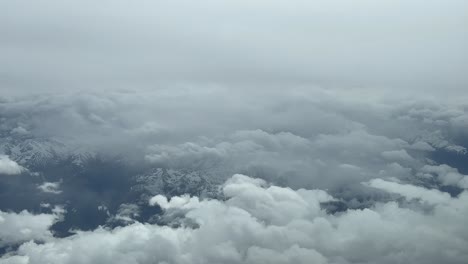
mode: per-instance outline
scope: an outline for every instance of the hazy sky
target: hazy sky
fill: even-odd
[[[468,51],[468,2],[461,0],[412,0],[303,1],[299,0],[287,1],[109,1],[21,1],[1,1],[0,7],[0,87],[2,94],[34,93],[43,91],[98,90],[120,89],[127,90],[166,88],[181,84],[193,86],[211,84],[239,89],[244,86],[270,89],[274,87],[287,88],[295,85],[347,89],[366,89],[417,93],[426,92],[459,95],[468,85]]]

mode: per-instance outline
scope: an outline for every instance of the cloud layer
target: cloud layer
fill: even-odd
[[[332,215],[321,209],[321,203],[335,200],[332,196],[321,190],[290,189],[267,184],[265,181],[241,175],[235,175],[222,186],[226,200],[201,200],[197,197],[182,196],[169,199],[160,195],[153,197],[149,202],[164,209],[163,219],[179,219],[180,227],[172,227],[137,223],[111,230],[101,228],[90,232],[80,232],[70,237],[61,239],[50,239],[45,244],[25,243],[18,249],[17,256],[7,256],[2,259],[5,263],[216,263],[427,263],[463,263],[468,256],[468,234],[464,221],[468,215],[468,195],[465,191],[455,198],[435,190],[377,179],[365,184],[387,192],[398,193],[406,202],[392,202],[379,203],[369,209],[351,210]]]
[[[165,2],[140,0],[133,2],[121,1],[82,1],[75,3],[68,1],[43,0],[29,3],[26,11],[23,1],[2,2],[0,6],[0,31],[4,40],[0,45],[0,55],[2,61],[0,82],[6,94],[23,94],[77,90],[140,90],[157,89],[166,84],[208,85],[212,84],[241,85],[267,89],[271,86],[315,85],[369,91],[386,89],[390,94],[395,90],[417,94],[429,91],[442,97],[457,97],[467,86],[466,70],[468,63],[465,48],[468,44],[465,13],[467,2],[460,0],[440,1],[436,0],[388,1],[357,0],[350,3],[337,0],[291,1],[219,1],[207,0],[196,3],[184,0]]]
[[[355,0],[351,2],[335,0],[235,0],[114,1],[21,0],[0,2],[0,189],[0,263],[132,263],[201,263],[464,263],[468,257],[468,233],[464,223],[468,217],[468,97],[467,88],[468,2],[461,0]]]

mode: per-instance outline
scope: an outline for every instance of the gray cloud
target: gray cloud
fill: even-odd
[[[351,90],[364,96],[377,90],[381,91],[417,94],[424,91],[455,97],[465,88],[467,81],[465,74],[468,62],[465,48],[468,44],[465,12],[467,3],[461,0],[439,1],[381,1],[359,0],[352,3],[337,1],[232,1],[221,3],[209,0],[195,3],[190,1],[157,2],[144,0],[130,3],[126,1],[80,2],[46,0],[29,3],[19,2],[3,2],[0,7],[2,43],[0,47],[0,56],[2,60],[1,81],[6,93],[31,93],[48,91],[137,89],[154,90],[168,84],[207,85],[247,86],[268,89],[272,86],[320,85],[336,89]]]
[[[435,174],[438,180],[444,185],[458,186],[466,189],[468,186],[468,176],[463,174],[459,173],[458,169],[449,166],[445,164],[436,166],[426,165],[421,169],[421,177],[431,177],[431,175]]]
[[[463,120],[467,114],[464,104],[435,102],[425,99],[409,99],[394,102],[392,98],[380,98],[369,102],[334,91],[317,88],[312,89],[298,88],[285,92],[274,90],[268,92],[253,90],[249,98],[242,92],[227,90],[217,86],[194,90],[158,91],[135,93],[114,92],[105,94],[101,93],[68,94],[11,99],[0,104],[4,121],[1,127],[4,134],[2,150],[20,162],[27,163],[32,154],[24,154],[23,149],[37,149],[42,153],[51,148],[61,156],[66,156],[67,151],[78,153],[97,152],[108,156],[119,154],[125,159],[146,166],[157,166],[176,169],[198,170],[221,182],[234,173],[242,172],[297,187],[306,186],[325,188],[335,188],[373,178],[377,174],[409,179],[414,177],[406,170],[418,170],[428,163],[431,153],[440,150],[455,151],[463,155],[464,151]],[[27,146],[18,148],[13,140],[19,136],[11,131],[20,125],[26,127],[29,133],[21,136]],[[36,142],[38,137],[47,141]]]
[[[11,98],[1,102],[2,150],[30,170],[21,180],[38,182],[31,185],[38,194],[37,184],[60,182],[60,194],[41,196],[34,202],[57,204],[66,203],[68,211],[63,221],[47,227],[46,232],[59,231],[60,236],[47,238],[45,243],[25,242],[2,257],[4,263],[64,263],[81,261],[85,263],[152,263],[156,261],[171,263],[288,263],[314,260],[319,263],[393,263],[398,261],[416,263],[462,263],[466,256],[467,235],[464,228],[466,196],[465,173],[449,165],[439,164],[431,158],[433,154],[443,151],[466,158],[463,129],[467,109],[464,104],[431,101],[423,98],[399,101],[394,98],[381,98],[370,101],[325,89],[293,89],[288,93],[277,90],[252,92],[253,97],[220,87],[212,87],[199,90],[128,92],[65,94],[50,96]],[[204,195],[188,196],[181,193],[201,193],[198,183],[222,184],[226,180],[221,197]],[[48,153],[49,147],[57,152],[48,158],[55,161],[44,168],[29,165],[38,158],[33,153]],[[135,175],[149,191],[136,198],[131,197]],[[89,159],[64,160],[57,164],[54,157],[90,152]],[[186,186],[165,188],[157,183],[191,185],[191,179],[197,186],[193,192]],[[151,200],[153,212],[139,200],[161,193]],[[12,130],[20,125],[29,133],[19,135]],[[255,177],[238,176],[228,179],[233,173],[244,173]],[[84,229],[73,235],[69,229],[78,226]],[[112,158],[116,153],[123,155],[122,159]],[[101,253],[113,251],[112,257]],[[154,185],[146,180],[156,178]],[[2,188],[10,188],[6,181]],[[165,182],[170,175],[177,176]],[[101,160],[99,154],[109,158]],[[259,178],[267,179],[272,185]]]

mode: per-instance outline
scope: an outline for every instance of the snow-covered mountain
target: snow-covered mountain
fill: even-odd
[[[78,166],[81,170],[85,171],[94,170],[87,165],[92,164],[92,160],[97,158],[97,154],[91,151],[78,148],[72,147],[56,139],[48,139],[40,138],[7,136],[5,137],[0,137],[0,153],[7,155],[19,164],[31,170],[31,172],[44,170],[58,163]],[[139,169],[132,168],[138,173],[129,181],[136,185],[129,186],[129,192],[138,193],[146,197],[152,196],[158,194],[164,194],[170,196],[185,194],[195,195],[205,197],[213,197],[218,195],[217,185],[221,184],[209,172],[164,168],[145,168]],[[132,166],[123,162],[123,166]],[[48,175],[44,175],[46,180]],[[63,177],[69,177],[64,174]]]
[[[7,135],[0,138],[0,152],[27,169],[22,173],[13,177],[3,177],[0,182],[0,188],[8,186],[8,192],[0,192],[0,210],[20,211],[26,209],[35,212],[45,212],[43,205],[61,205],[65,210],[63,220],[57,223],[51,228],[56,235],[61,236],[71,235],[73,229],[92,230],[100,226],[107,226],[126,225],[135,219],[141,222],[163,222],[158,217],[160,210],[148,204],[149,199],[159,193],[169,197],[186,194],[193,196],[214,198],[219,196],[219,182],[207,172],[185,169],[177,169],[153,167],[144,164],[137,165],[124,158],[119,158],[118,152],[113,156],[101,154],[82,148],[76,148],[56,139],[49,139]],[[53,184],[56,188],[55,192],[47,192],[39,187],[45,184]]]
[[[80,165],[88,158],[94,156],[94,153],[85,150],[72,147],[58,140],[52,139],[16,137],[9,136],[7,137],[0,138],[0,153],[7,155],[19,164],[27,168],[35,168],[48,165],[48,163],[55,162],[59,159],[69,158],[76,165]]]
[[[132,187],[132,190],[150,195],[163,194],[169,196],[181,195],[186,194],[195,195],[201,197],[215,197],[219,195],[218,190],[218,183],[211,177],[207,177],[208,174],[200,171],[189,171],[159,168],[155,168],[146,173],[135,176],[136,185]]]

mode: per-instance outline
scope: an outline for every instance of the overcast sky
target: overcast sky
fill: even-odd
[[[243,1],[88,1],[19,1],[1,1],[0,7],[0,80],[2,95],[84,90],[122,90],[155,89],[183,84],[192,86],[211,84],[239,89],[246,86],[264,87],[319,86],[331,89],[363,89],[417,93],[460,94],[468,84],[468,51],[468,2],[461,0],[420,0],[406,1],[402,0],[308,1]]]

